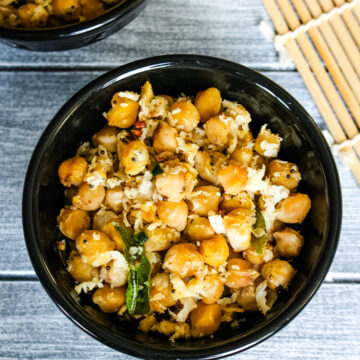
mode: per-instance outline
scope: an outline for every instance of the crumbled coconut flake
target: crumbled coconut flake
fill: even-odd
[[[123,180],[122,180],[116,177],[111,177],[106,180],[106,187],[111,188],[109,189],[114,189],[116,187],[120,185],[125,181]]]
[[[118,92],[119,97],[125,98],[129,99],[133,101],[138,101],[140,97],[140,95],[136,93],[128,91],[120,91],[122,92]]]
[[[124,130],[120,131],[117,135],[117,141],[122,141],[120,140],[126,139],[129,134],[126,130]]]
[[[280,144],[268,142],[265,140],[264,140],[260,142],[260,147],[263,151],[264,149],[264,156],[269,157],[276,157],[278,153],[280,146]]]
[[[179,275],[175,274],[170,274],[170,281],[172,284],[175,291],[173,295],[173,297],[177,300],[184,298],[191,297],[200,298],[200,294],[203,289],[203,282],[200,278],[196,279],[196,281],[189,282],[189,284],[186,284],[183,279],[181,279]]]
[[[127,107],[130,105],[127,103],[122,103],[121,102],[120,107]]]
[[[90,281],[83,282],[75,286],[74,289],[77,294],[79,294],[83,291],[85,293],[87,293],[91,291],[95,288],[98,287],[98,288],[102,288],[103,286],[102,282],[98,279],[92,279],[94,280]]]
[[[236,302],[237,300],[238,294],[239,293],[235,292],[230,296],[232,297],[225,297],[220,299],[216,301],[216,303],[223,306],[231,304]]]
[[[126,188],[124,191],[125,196],[130,199],[135,199],[137,197],[138,193],[138,189],[134,188]]]
[[[86,182],[94,187],[94,191],[98,186],[105,186],[106,184],[106,179],[97,171],[93,171],[93,172],[87,175],[86,176],[85,178]]]
[[[81,145],[78,147],[76,155],[78,156],[82,156],[85,157],[89,154],[90,148],[90,142],[85,142]]]
[[[108,113],[104,112],[102,114],[105,119],[107,120],[107,114]]]
[[[257,169],[250,167],[247,168],[248,178],[247,184],[245,186],[245,190],[248,191],[255,193],[259,191],[262,191],[265,187],[266,186],[263,180],[262,180],[265,174],[265,165],[264,167],[263,165],[261,169]]]
[[[172,115],[176,115],[176,114],[181,112],[181,109],[179,108],[174,109],[171,113]]]
[[[220,234],[225,234],[225,229],[223,219],[221,215],[209,215],[208,218],[211,226],[215,232],[215,233]]]
[[[256,302],[258,307],[264,315],[270,310],[270,308],[267,304],[266,302],[266,298],[267,292],[266,294],[267,283],[265,279],[264,281],[259,284],[256,288],[255,295],[256,293]]]
[[[181,304],[182,302],[183,308],[176,314],[169,310],[169,314],[173,317],[174,317],[176,321],[181,322],[185,322],[187,318],[191,311],[195,309],[197,307],[197,303],[195,302],[193,298],[189,297],[181,299],[180,300]]]
[[[94,240],[100,240],[101,236],[100,238],[100,233],[98,232],[93,232],[92,237]]]
[[[147,228],[148,231],[152,231],[156,229],[158,227],[162,226],[162,221],[158,220],[160,221],[152,222]]]

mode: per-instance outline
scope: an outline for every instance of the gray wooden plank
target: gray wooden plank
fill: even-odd
[[[147,7],[141,15],[121,31],[102,41],[84,48],[68,51],[46,53],[32,52],[10,48],[4,45],[0,45],[0,67],[4,68],[23,67],[66,67],[75,68],[114,67],[133,60],[164,54],[185,53],[193,53],[216,56],[240,62],[261,69],[276,69],[281,68],[273,44],[265,39],[259,28],[260,21],[268,18],[263,6],[260,0],[251,1],[245,0],[215,0],[211,1],[203,0],[149,0]]]
[[[135,359],[117,352],[97,342],[78,328],[57,309],[38,282],[0,282],[0,359],[7,359],[115,359]],[[282,359],[287,360],[304,358],[309,359],[358,359],[360,355],[360,334],[358,306],[358,300],[360,296],[360,284],[324,284],[314,298],[301,314],[277,334],[259,345],[241,354],[233,355],[231,359],[245,359],[249,360],[266,359]]]
[[[21,219],[21,200],[23,181],[32,151],[41,133],[56,112],[73,93],[100,74],[100,72],[65,72],[0,72],[0,154],[0,199],[0,253],[4,255],[0,256],[0,275],[6,276],[33,275],[32,267],[28,259],[23,237]],[[341,175],[344,203],[344,209],[343,228],[339,248],[332,269],[331,279],[352,279],[359,277],[360,267],[358,260],[360,256],[360,229],[358,225],[358,221],[360,214],[360,192],[350,172],[342,164],[338,162],[339,171]],[[294,72],[267,72],[265,74],[289,90],[310,113],[321,127],[325,126],[316,108],[298,73]]]

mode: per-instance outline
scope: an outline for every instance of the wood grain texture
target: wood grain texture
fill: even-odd
[[[148,0],[148,5],[141,15],[119,32],[98,43],[79,49],[68,51],[46,53],[32,52],[14,49],[4,45],[0,44],[0,68],[26,67],[37,68],[43,67],[80,68],[115,67],[131,61],[147,57],[165,54],[183,53],[187,54],[192,53],[216,56],[239,62],[260,69],[279,69],[279,63],[277,54],[272,43],[265,39],[259,28],[259,23],[264,19],[269,19],[260,0],[211,0]]]
[[[117,352],[97,342],[78,328],[57,309],[38,282],[0,282],[0,359],[31,359],[36,358],[57,360],[62,359],[118,359],[125,360],[134,358]],[[360,296],[360,285],[338,284],[324,284],[319,291],[301,314],[277,334],[259,345],[243,353],[232,356],[231,359],[243,359],[250,360],[267,359],[288,360],[304,358],[309,359],[346,359],[352,360],[359,359],[360,351],[360,338],[359,314],[348,310],[358,308],[358,300]]]
[[[23,181],[31,154],[43,130],[54,115],[69,97],[91,80],[98,76],[101,72],[0,72],[0,154],[0,199],[0,253],[5,255],[0,256],[0,274],[17,276],[18,274],[33,275],[33,270],[28,258],[23,238],[21,218],[21,201]],[[338,166],[342,184],[344,204],[343,230],[336,258],[332,267],[332,278],[340,279],[359,276],[360,270],[359,257],[360,259],[360,229],[358,223],[360,216],[360,199],[360,192],[350,172],[338,161]],[[294,72],[269,72],[265,74],[284,87],[305,107],[321,127],[325,126],[315,106],[298,73]]]

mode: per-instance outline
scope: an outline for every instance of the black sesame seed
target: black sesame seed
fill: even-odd
[[[212,155],[210,155],[210,159],[213,159],[215,157]]]
[[[90,189],[94,188],[94,185],[90,184],[89,187]]]
[[[175,293],[175,290],[173,289],[170,291],[173,293]]]
[[[232,200],[235,196],[236,195],[231,195]]]
[[[113,104],[117,104],[117,101],[115,100],[113,100]]]
[[[130,161],[135,162],[136,160],[136,158],[134,157],[130,159],[132,160]]]
[[[214,164],[211,160],[210,165],[210,166],[214,166]]]
[[[103,150],[100,151],[101,154],[105,154],[105,151]]]
[[[290,172],[293,173],[295,172],[295,169],[291,169]]]
[[[84,241],[83,239],[83,243],[86,244],[87,242],[86,238]]]
[[[110,266],[106,266],[106,270],[110,270]]]
[[[286,178],[289,179],[290,177],[289,173],[288,175],[287,173]]]

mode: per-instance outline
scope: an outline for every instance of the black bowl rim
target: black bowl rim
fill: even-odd
[[[146,358],[207,359],[221,358],[247,349],[263,341],[277,332],[297,316],[318,290],[328,271],[335,254],[340,235],[342,214],[342,201],[340,181],[334,159],[327,142],[318,126],[301,105],[288,93],[282,88],[271,80],[261,74],[242,65],[222,59],[199,55],[164,55],[136,61],[109,71],[91,82],[79,91],[62,107],[51,121],[43,133],[33,153],[25,179],[23,195],[23,224],[25,240],[29,255],[34,268],[43,286],[56,305],[61,309],[63,313],[88,334],[103,343],[127,354]],[[94,322],[90,321],[67,300],[57,287],[44,259],[40,256],[36,246],[36,236],[33,226],[33,192],[37,170],[47,145],[60,129],[66,118],[70,115],[83,99],[88,97],[95,88],[100,89],[105,87],[107,83],[115,78],[125,78],[130,76],[134,73],[143,72],[153,68],[173,67],[190,66],[197,68],[214,68],[232,72],[249,78],[266,91],[281,99],[284,105],[300,119],[308,134],[312,133],[319,152],[317,156],[321,157],[328,189],[330,208],[329,225],[327,243],[327,253],[323,252],[311,278],[303,290],[293,302],[279,315],[261,329],[247,337],[215,348],[187,351],[154,349],[150,346],[125,339],[114,339],[104,330],[99,328]]]
[[[91,32],[115,22],[124,17],[135,8],[136,8],[147,0],[128,0],[123,3],[115,6],[107,11],[102,15],[90,20],[80,23],[51,28],[31,29],[20,28],[0,27],[0,38],[15,40],[21,39],[23,41],[48,41],[67,38]]]

